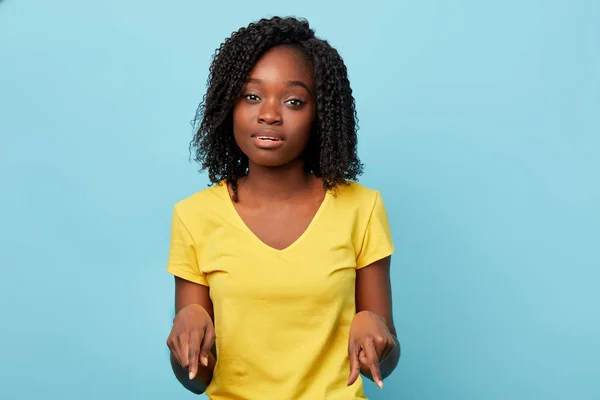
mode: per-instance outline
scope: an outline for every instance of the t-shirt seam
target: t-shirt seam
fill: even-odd
[[[367,220],[366,226],[362,236],[361,245],[360,249],[361,253],[364,249],[365,243],[371,220],[375,211],[376,206],[379,195],[379,191],[375,190],[374,192],[375,192],[374,200],[372,204],[371,209],[369,216]]]
[[[178,206],[176,206],[175,209],[175,213],[177,217],[181,223],[189,237],[193,246],[194,242],[193,237],[189,229],[181,217],[179,213]]]
[[[189,270],[172,265],[168,265],[167,267],[167,271],[172,273],[172,274],[185,279],[186,278],[191,278],[189,277],[197,278],[193,281],[194,283],[203,284],[204,286],[208,286],[206,283],[206,285],[197,281],[207,282],[206,276],[202,274],[198,275],[191,272]]]
[[[196,262],[196,269],[197,267],[199,273],[203,275],[203,273],[200,266],[198,262],[198,257],[196,253],[196,249],[195,242],[193,236],[190,231],[183,219],[182,219],[178,209],[178,205],[175,208],[175,213],[181,224],[184,228],[187,234],[193,249],[194,253],[194,258]]]
[[[361,263],[362,264],[357,264],[356,269],[360,269],[369,265],[376,261],[381,259],[388,255],[392,255],[395,250],[394,245],[387,245],[374,252],[368,257],[365,258],[365,262]]]

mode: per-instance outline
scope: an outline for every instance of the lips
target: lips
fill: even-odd
[[[273,141],[282,141],[283,139],[281,135],[279,135],[279,133],[274,130],[270,129],[264,129],[252,135],[252,138],[256,138],[260,140]]]
[[[256,136],[256,138],[260,140],[275,141],[280,141],[280,139],[276,137],[270,136]]]
[[[270,150],[275,149],[283,145],[283,138],[279,134],[274,131],[268,131],[264,131],[253,134],[251,137],[256,147],[266,150]]]

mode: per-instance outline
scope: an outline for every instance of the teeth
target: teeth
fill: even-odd
[[[257,137],[261,140],[264,140],[277,141],[278,139],[270,137]]]

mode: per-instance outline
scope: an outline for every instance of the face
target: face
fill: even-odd
[[[300,50],[285,46],[278,46],[268,51],[256,64],[251,72],[240,97],[235,103],[233,113],[233,126],[236,143],[252,164],[268,167],[285,166],[300,159],[309,139],[315,113],[315,86],[312,68]]]

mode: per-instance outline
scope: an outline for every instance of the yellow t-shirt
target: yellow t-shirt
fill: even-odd
[[[329,191],[308,228],[294,243],[284,250],[277,250],[265,244],[246,226],[232,203],[226,185],[222,183],[201,191],[175,204],[172,226],[171,245],[167,270],[178,277],[209,287],[214,308],[217,354],[217,362],[212,380],[206,392],[210,399],[338,400],[365,399],[361,378],[349,388],[347,384],[350,369],[348,351],[349,327],[355,315],[355,284],[356,270],[392,254],[394,250],[386,212],[379,192],[355,183],[339,186],[338,194]]]

